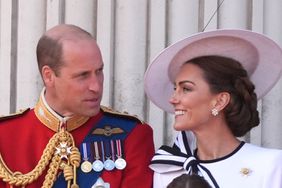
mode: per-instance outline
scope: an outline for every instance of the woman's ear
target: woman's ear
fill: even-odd
[[[55,73],[54,72],[49,66],[45,65],[44,67],[43,65],[41,72],[43,81],[46,87],[47,86],[51,86],[53,85]]]
[[[218,93],[215,98],[214,105],[213,103],[213,108],[215,108],[219,111],[223,110],[229,103],[230,101],[230,94],[227,92],[220,92],[222,93]]]

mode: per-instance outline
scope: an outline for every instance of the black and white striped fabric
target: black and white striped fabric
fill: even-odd
[[[182,131],[177,137],[173,146],[172,147],[166,146],[161,146],[154,156],[150,164],[150,168],[159,173],[165,173],[178,171],[183,169],[187,171],[187,174],[195,174],[202,175],[201,170],[208,174],[209,178],[213,183],[215,188],[219,188],[219,187],[216,181],[209,170],[205,167],[200,164],[193,154],[195,147],[195,139],[193,133],[189,132]]]

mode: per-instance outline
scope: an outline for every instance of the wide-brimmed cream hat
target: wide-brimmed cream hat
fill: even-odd
[[[175,43],[164,49],[152,62],[147,69],[144,80],[145,87],[145,91],[150,100],[159,107],[164,110],[171,113],[174,111],[172,105],[168,102],[173,92],[173,83],[176,75],[180,67],[183,63],[196,57],[211,55],[215,55],[227,57],[234,59],[240,62],[247,71],[250,78],[254,84],[256,93],[258,98],[262,98],[275,84],[280,78],[282,71],[282,50],[275,42],[266,36],[258,33],[247,30],[231,29],[221,29],[217,30],[198,33]]]

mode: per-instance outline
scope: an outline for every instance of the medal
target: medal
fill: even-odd
[[[108,159],[104,162],[104,168],[108,171],[110,171],[114,169],[115,168],[115,164],[112,160]]]
[[[107,159],[104,162],[104,168],[108,171],[110,171],[114,169],[115,168],[115,164],[113,160],[109,159],[111,158],[112,151],[111,150],[110,142],[108,141],[104,141],[106,142],[102,142],[102,145],[106,146],[105,147],[105,155]]]
[[[89,173],[92,169],[92,164],[88,161],[84,161],[81,165],[81,170],[85,173]]]
[[[123,170],[126,166],[127,165],[126,161],[122,158],[122,151],[121,142],[120,140],[116,140],[117,156],[118,158],[115,162],[115,167],[120,170]]]
[[[103,170],[104,166],[103,162],[100,160],[95,160],[92,165],[92,169],[96,172],[99,172]]]
[[[126,166],[126,161],[122,158],[118,158],[115,162],[115,167],[120,170],[123,170]]]
[[[94,142],[94,149],[95,155],[95,159],[92,165],[92,169],[96,172],[99,172],[103,170],[104,166],[103,162],[100,160],[98,159],[100,159],[99,152],[98,143],[96,142]],[[102,154],[103,152],[103,147],[102,149]]]
[[[87,173],[89,173],[92,169],[92,165],[88,160],[89,148],[89,144],[85,143],[82,143],[82,147],[81,150],[82,148],[83,160],[84,160],[81,165],[80,167],[81,167],[82,172]]]

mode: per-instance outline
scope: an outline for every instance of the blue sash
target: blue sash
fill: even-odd
[[[84,139],[83,143],[88,143],[105,141],[116,140],[124,140],[131,131],[132,131],[135,126],[137,122],[133,119],[120,117],[109,113],[104,113],[104,114],[100,121],[95,125],[93,127],[86,137]],[[94,185],[97,180],[102,172],[96,172],[92,170],[91,172],[87,173],[82,172],[80,168],[78,168],[77,171],[77,184],[82,188],[89,188],[93,185]],[[106,125],[107,126],[110,126],[113,130],[116,129],[121,129],[122,133],[107,135],[108,136],[100,134],[102,135],[93,134],[94,131],[98,129],[104,129]],[[64,178],[63,174],[60,174],[56,181],[54,183],[53,187],[56,188],[60,188],[67,187],[67,183]]]

